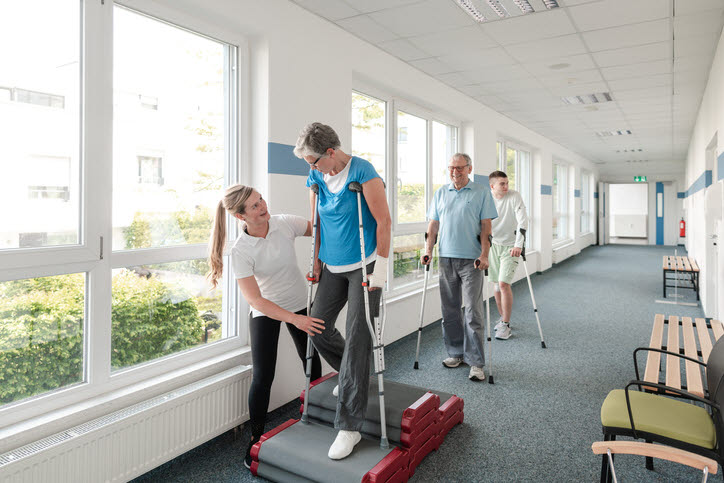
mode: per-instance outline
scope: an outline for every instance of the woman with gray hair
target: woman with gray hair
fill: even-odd
[[[362,263],[365,263],[370,285],[370,304],[377,307],[387,278],[391,220],[385,194],[384,182],[369,161],[347,154],[340,149],[339,137],[331,127],[320,123],[313,123],[304,127],[297,140],[294,154],[308,163],[311,169],[306,186],[319,185],[319,256],[314,268],[314,276],[320,281],[310,316],[326,321],[322,333],[312,338],[313,345],[333,367],[339,366],[339,379],[335,426],[339,431],[327,455],[332,459],[341,459],[349,455],[361,438],[360,431],[364,422],[367,402],[372,341],[366,324],[362,281]],[[362,211],[366,260],[360,260],[359,226],[357,196],[347,188],[352,181],[362,185]],[[349,303],[346,324],[346,344],[335,327],[336,318],[345,304]],[[310,202],[313,210],[318,196],[310,189]]]

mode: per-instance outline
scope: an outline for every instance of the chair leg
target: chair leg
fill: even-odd
[[[653,458],[647,456],[645,459],[645,465],[647,470],[653,471],[654,469]],[[651,441],[650,440],[646,440],[646,443],[651,443]]]
[[[612,483],[612,476],[608,460],[608,455],[603,453],[602,457],[601,476],[601,483]],[[608,441],[615,440],[615,435],[608,435],[604,434],[604,441]]]

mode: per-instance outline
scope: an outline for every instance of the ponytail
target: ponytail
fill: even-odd
[[[244,204],[255,190],[251,187],[238,184],[232,186],[227,189],[223,198],[218,204],[215,215],[212,232],[209,243],[209,262],[210,270],[207,275],[207,278],[211,283],[214,289],[218,284],[218,279],[223,275],[223,254],[226,241],[226,211],[233,215],[239,213],[244,214]]]

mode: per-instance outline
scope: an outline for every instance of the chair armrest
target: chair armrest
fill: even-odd
[[[694,362],[702,366],[706,367],[706,363],[701,361],[679,353],[661,349],[656,348],[644,347],[639,347],[634,350],[633,354],[635,373],[637,380],[641,379],[639,373],[637,361],[637,353],[640,351],[649,351],[658,352],[664,354],[678,357],[689,361]]]
[[[670,461],[686,465],[703,471],[705,468],[711,474],[716,474],[718,470],[718,463],[712,459],[673,447],[656,444],[632,441],[604,441],[592,443],[592,450],[594,454],[606,454],[610,450],[612,454],[628,454],[653,457]]]
[[[687,391],[656,383],[639,380],[631,380],[625,387],[625,394],[627,406],[632,432],[635,439],[638,439],[635,428],[631,407],[629,393],[629,388],[634,385],[641,387],[641,386],[652,387],[668,392],[672,392],[688,399],[707,405],[717,412],[722,411],[719,405],[709,400],[693,394]],[[659,397],[666,397],[664,396],[656,396]]]

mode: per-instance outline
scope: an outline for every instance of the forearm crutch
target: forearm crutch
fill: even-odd
[[[422,297],[420,312],[416,352],[414,365],[414,369],[419,369],[419,356],[421,340],[421,334],[423,327],[425,302],[430,268],[432,264],[432,258],[426,255],[423,258],[426,263],[424,277]],[[424,233],[425,243],[428,237],[428,233]],[[436,239],[432,242],[434,247]]]
[[[384,295],[384,287],[379,288],[382,292],[380,297],[381,309],[380,317],[374,318],[371,315],[369,296],[369,281],[367,276],[362,211],[362,187],[360,183],[356,182],[351,182],[348,186],[349,190],[356,193],[357,197],[360,241],[362,268],[362,282],[365,305],[365,316],[367,325],[372,339],[373,347],[373,355],[375,371],[378,377],[378,388],[380,411],[380,417],[381,435],[380,446],[383,450],[389,448],[386,427],[383,375],[385,369],[384,358],[384,346],[383,337],[386,315]]]
[[[312,184],[311,189],[315,194],[315,203],[313,213],[313,218],[312,239],[309,271],[306,278],[308,283],[307,302],[307,316],[311,316],[311,302],[312,298],[313,284],[317,281],[314,274],[314,268],[316,260],[316,240],[318,216],[319,196],[319,188],[317,184]],[[301,419],[302,423],[308,423],[308,405],[311,380],[312,362],[314,350],[309,333],[307,337],[306,354],[306,367],[305,371],[306,379],[306,385],[305,396],[303,404],[303,411]]]
[[[543,349],[547,348],[543,335],[537,307],[533,292],[532,285],[527,267],[526,259],[525,250],[526,229],[520,228],[519,230],[523,237],[523,248],[522,246],[521,256],[523,260],[528,285],[531,297],[534,312],[541,340],[541,345]]]
[[[484,273],[481,291],[481,296],[485,304],[486,312],[486,324],[488,348],[488,353],[489,361],[488,368],[489,372],[488,381],[489,384],[494,384],[492,348],[492,342],[490,326],[490,305],[489,300],[486,296],[485,285],[486,287],[486,280],[488,276],[488,270],[486,267]],[[492,246],[492,235],[488,236],[489,245]],[[475,264],[476,268],[480,263],[477,258]],[[478,238],[480,241],[480,237],[478,234]]]

